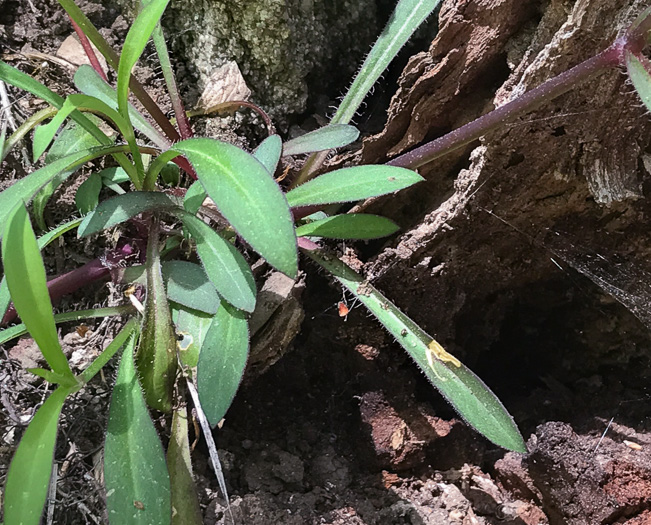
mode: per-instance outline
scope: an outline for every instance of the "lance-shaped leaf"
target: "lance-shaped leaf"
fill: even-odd
[[[291,207],[326,204],[341,202],[351,202],[395,192],[410,186],[425,179],[413,171],[391,166],[369,165],[344,168],[326,173],[289,191],[286,196]]]
[[[343,215],[337,215],[302,225],[296,229],[297,236],[310,236],[339,239],[374,239],[387,236],[392,234],[399,230],[399,226],[389,219],[381,216],[366,214],[345,214]]]
[[[99,200],[99,196],[102,186],[102,177],[97,173],[91,173],[85,181],[79,186],[75,195],[75,204],[80,213],[84,215],[87,214],[97,207]]]
[[[645,56],[637,56],[626,50],[626,64],[628,73],[632,83],[641,99],[649,111],[651,111],[651,63]]]
[[[180,361],[190,375],[194,375],[191,369],[196,368],[201,347],[214,316],[197,310],[182,307],[172,303],[172,317],[176,328],[177,338],[177,347]]]
[[[222,237],[205,223],[189,213],[183,212],[179,214],[184,225],[194,238],[196,242],[197,252],[200,258],[206,274],[221,297],[237,308],[250,312],[255,308],[256,291],[254,279],[249,266],[244,258],[233,245]]]
[[[159,247],[159,219],[154,215],[150,229],[147,250],[146,279],[147,283],[147,292],[142,332],[136,357],[136,363],[145,398],[149,406],[163,412],[170,412],[172,408],[173,396],[173,389],[176,378],[177,363],[176,346],[176,336],[172,323],[171,314],[163,279],[160,262]]]
[[[107,504],[109,523],[117,525],[169,525],[171,520],[170,485],[164,452],[155,428],[147,410],[133,360],[134,337],[132,337],[124,351],[112,397],[105,443],[104,466]]]
[[[291,277],[295,277],[298,270],[298,255],[292,217],[284,195],[267,170],[255,157],[232,145],[212,139],[203,138],[185,140],[174,145],[173,150],[184,154],[193,166],[202,185],[221,213],[247,242],[274,267]]]
[[[4,494],[4,524],[39,525],[51,476],[59,416],[65,399],[75,389],[63,387],[58,387],[37,411],[22,437],[9,469]]]
[[[359,132],[355,127],[347,124],[331,124],[288,141],[283,146],[283,156],[287,156],[296,155],[332,149],[345,146],[357,140]]]
[[[69,366],[58,339],[51,303],[47,287],[45,269],[38,245],[25,207],[21,202],[9,217],[5,226],[2,247],[2,258],[7,282],[15,308],[49,365],[56,374],[68,378],[72,385],[76,384],[76,380]]]
[[[332,120],[332,124],[347,123],[352,119],[366,95],[390,63],[414,32],[439,4],[441,0],[400,0],[386,26],[371,50]]]
[[[191,184],[186,193],[183,204],[185,210],[194,215],[200,208],[205,200],[207,195],[200,182],[198,180]]]
[[[337,258],[312,251],[304,250],[306,254],[329,272],[361,302],[365,305],[393,336],[414,360],[429,380],[455,409],[465,421],[492,442],[506,449],[526,453],[526,446],[519,431],[512,418],[498,399],[482,381],[456,358],[444,350],[439,344],[362,277]]]
[[[167,210],[172,211],[178,206],[171,198],[160,192],[138,192],[135,191],[116,196],[101,203],[90,213],[85,217],[78,229],[78,237],[84,237],[116,225],[145,212]]]
[[[211,426],[216,426],[226,413],[232,402],[241,381],[248,357],[249,341],[248,324],[244,313],[226,304],[221,305],[205,337],[200,353],[197,368],[197,387],[202,407]]]
[[[278,135],[270,135],[259,145],[253,153],[253,156],[262,163],[269,173],[273,175],[280,159],[281,153],[283,148],[282,141]]]

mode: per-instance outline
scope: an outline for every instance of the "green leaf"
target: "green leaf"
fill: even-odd
[[[162,272],[167,291],[167,295],[170,300],[190,308],[214,315],[219,307],[220,298],[215,288],[208,278],[203,268],[196,264],[184,261],[170,261],[162,263]]]
[[[331,124],[293,139],[285,143],[283,147],[283,156],[297,155],[314,152],[327,150],[345,146],[357,140],[359,132],[355,127],[347,124]]]
[[[14,208],[5,225],[2,246],[2,258],[7,282],[15,308],[29,332],[37,344],[47,362],[54,372],[69,378],[72,384],[76,384],[76,380],[70,369],[66,358],[61,348],[55,325],[49,293],[47,287],[45,270],[38,245],[25,207],[22,203]]]
[[[214,316],[200,311],[182,307],[171,302],[173,320],[176,327],[177,339],[177,346],[180,362],[186,367],[193,368],[197,366],[200,350],[206,335]]]
[[[40,251],[51,242],[70,230],[78,226],[82,219],[74,219],[74,220],[64,223],[40,237],[38,239],[38,244]],[[3,318],[11,302],[11,298],[4,275],[0,284],[0,320]]]
[[[279,161],[283,147],[281,138],[277,135],[270,135],[260,143],[260,144],[253,153],[253,155],[267,170],[273,176]]]
[[[123,354],[112,396],[105,444],[104,465],[107,506],[109,521],[112,525],[169,525],[171,520],[170,485],[164,452],[161,443],[146,407],[138,380],[133,360],[133,350],[135,343],[135,336],[128,342]]]
[[[101,78],[97,72],[88,64],[82,64],[77,70],[74,76],[74,83],[78,90],[87,95],[97,98],[106,104],[114,110],[118,110],[117,94],[115,90]],[[129,103],[129,116],[135,128],[139,130],[144,135],[155,144],[160,147],[169,147],[169,141],[137,110]]]
[[[626,53],[626,64],[628,73],[634,87],[647,109],[651,111],[651,62],[643,56],[637,56],[627,50]]]
[[[215,427],[223,417],[231,404],[242,378],[248,357],[249,342],[248,325],[245,315],[241,312],[224,303],[219,309],[206,335],[200,354],[197,369],[197,387],[202,407],[211,426]]]
[[[102,179],[102,183],[107,187],[116,193],[121,194],[127,193],[118,185],[130,181],[128,174],[120,167],[103,168],[99,173]]]
[[[418,27],[434,10],[439,4],[441,0],[400,0],[386,26],[371,50],[332,120],[330,124],[346,124],[351,120],[369,91],[393,59]]]
[[[306,236],[310,236],[339,239],[374,239],[387,236],[392,234],[399,230],[399,226],[389,219],[381,216],[366,214],[346,214],[342,215],[337,215],[302,225],[295,230],[298,237]]]
[[[141,213],[152,211],[168,210],[172,211],[177,206],[173,200],[162,192],[140,192],[134,191],[113,197],[99,204],[95,210],[88,214],[79,226],[78,233],[79,238],[93,234],[121,223]]]
[[[326,173],[288,192],[286,196],[290,207],[336,203],[341,202],[351,202],[395,192],[410,186],[425,179],[413,171],[391,166],[369,165],[344,168]]]
[[[267,170],[257,159],[235,146],[212,139],[203,138],[185,140],[175,144],[173,149],[185,155],[195,169],[204,188],[222,214],[239,234],[271,265],[291,277],[296,277],[298,270],[298,257],[292,216],[282,192]]]
[[[37,411],[24,433],[10,466],[4,493],[4,523],[8,525],[39,525],[51,476],[58,421],[66,397],[74,390],[70,388],[58,387]]]
[[[186,211],[194,215],[199,210],[207,195],[200,181],[197,180],[191,184],[186,193],[183,204]]]
[[[414,360],[429,380],[455,409],[465,421],[492,442],[506,449],[526,453],[526,446],[519,431],[512,418],[498,399],[482,381],[456,358],[447,352],[430,336],[368,282],[337,258],[324,255],[318,252],[305,250],[303,252],[328,271],[361,302],[365,305],[393,336]]]
[[[256,291],[255,282],[249,266],[244,258],[231,243],[224,239],[205,223],[189,213],[183,212],[180,216],[186,228],[196,240],[197,252],[202,262],[205,272],[220,296],[237,308],[250,312],[255,309]]]
[[[99,202],[99,196],[102,185],[102,177],[97,173],[91,173],[85,181],[79,186],[75,195],[75,203],[80,213],[84,215],[89,213],[96,208]]]
[[[132,70],[142,53],[153,31],[161,17],[167,5],[170,0],[153,0],[140,11],[125,38],[119,62],[117,78],[117,97],[119,112],[127,122],[129,129],[122,132],[130,146],[139,173],[144,177],[144,170],[141,157],[136,143],[132,125],[130,120],[128,99],[129,91],[129,84]]]
[[[148,239],[146,272],[147,286],[147,292],[141,337],[136,358],[136,363],[145,398],[149,406],[164,413],[172,411],[174,384],[176,380],[177,363],[176,346],[176,335],[172,323],[170,308],[168,302],[161,269],[159,250],[159,219],[154,215],[150,226]]]
[[[202,525],[203,521],[197,496],[197,489],[193,480],[189,438],[188,437],[188,413],[186,405],[175,409],[172,417],[171,434],[167,454],[167,463],[170,475],[171,489],[172,519],[172,525]]]

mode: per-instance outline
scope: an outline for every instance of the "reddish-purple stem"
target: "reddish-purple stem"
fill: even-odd
[[[69,17],[72,25],[89,60],[92,66],[104,81],[108,82],[106,74],[101,66],[89,40],[82,30],[74,20],[70,17]]]

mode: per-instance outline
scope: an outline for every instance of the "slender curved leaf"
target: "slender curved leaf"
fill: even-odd
[[[172,211],[178,206],[170,197],[160,192],[143,192],[133,191],[122,195],[118,195],[100,203],[95,210],[88,214],[79,226],[78,233],[79,238],[93,234],[116,225],[145,212],[165,210]]]
[[[281,138],[277,135],[271,135],[262,141],[253,153],[253,156],[260,161],[270,174],[273,175],[279,162],[283,146]]]
[[[331,122],[332,124],[347,123],[352,119],[368,92],[421,23],[430,15],[439,4],[441,0],[400,0],[386,26],[366,58],[363,65],[344,98]]]
[[[76,384],[76,380],[62,351],[55,325],[46,279],[45,270],[38,245],[25,207],[22,203],[15,207],[5,226],[2,247],[2,258],[7,282],[15,308],[49,365],[55,373],[68,378],[72,384]]]
[[[75,73],[74,78],[74,85],[84,94],[97,98],[106,104],[114,110],[118,110],[117,95],[115,89],[105,82],[95,70],[89,64],[82,64]],[[170,143],[133,105],[129,104],[129,116],[135,128],[139,130],[144,135],[155,144],[161,147],[168,147]]]
[[[343,215],[337,215],[302,225],[296,229],[297,236],[310,236],[339,239],[374,239],[387,236],[392,234],[399,230],[399,226],[389,219],[381,216],[366,214],[345,214]]]
[[[170,486],[164,451],[145,404],[133,360],[133,352],[136,337],[132,337],[127,344],[122,357],[112,397],[105,443],[104,465],[107,506],[109,521],[112,525],[169,525],[171,520]]]
[[[39,525],[46,498],[51,475],[59,416],[67,396],[74,391],[72,388],[58,387],[35,413],[22,438],[10,466],[4,493],[4,524]]]
[[[121,130],[131,147],[131,151],[138,171],[144,178],[144,170],[140,153],[137,146],[129,113],[129,105],[128,100],[131,72],[142,53],[153,31],[161,17],[167,5],[170,0],[151,0],[139,13],[128,32],[123,45],[118,67],[117,82],[117,97],[119,112],[127,122],[128,130]]]
[[[425,179],[413,171],[392,166],[372,165],[344,168],[326,173],[291,190],[286,196],[291,207],[356,201],[376,196],[392,193],[410,186]]]
[[[215,288],[208,278],[203,268],[199,265],[190,262],[174,260],[162,263],[162,272],[166,287],[168,298],[181,305],[213,315],[217,312],[220,302],[220,298]]]
[[[632,83],[641,99],[649,111],[651,111],[651,63],[646,57],[633,55],[630,51],[626,51],[626,65],[628,73]]]
[[[244,258],[231,243],[223,238],[202,221],[187,212],[183,212],[180,216],[184,225],[195,239],[198,253],[205,271],[208,277],[221,297],[237,308],[250,312],[255,308],[256,293],[255,282],[249,266]]]
[[[355,141],[359,136],[359,131],[353,126],[346,124],[330,124],[314,131],[305,134],[286,142],[283,146],[283,156],[297,155],[314,152],[327,150],[345,146]]]
[[[219,309],[206,335],[200,353],[197,368],[197,387],[202,407],[211,426],[215,427],[224,416],[230,406],[241,381],[248,357],[249,340],[248,325],[245,315],[241,312],[224,303]]]
[[[81,374],[81,378],[84,383],[88,383],[110,360],[124,345],[133,334],[138,331],[138,322],[133,318],[128,321],[105,349],[101,353]]]
[[[455,409],[465,421],[492,442],[506,449],[526,453],[526,446],[515,423],[500,401],[481,380],[455,357],[445,351],[439,344],[376,289],[344,263],[335,257],[325,257],[320,253],[305,250],[303,252],[328,271],[361,302],[362,302],[396,339],[413,359],[429,380]]]
[[[203,138],[185,140],[174,145],[173,149],[185,155],[195,169],[202,185],[221,213],[247,242],[274,267],[291,277],[295,277],[298,271],[298,255],[292,217],[282,192],[263,165],[251,155],[232,145],[212,139]]]

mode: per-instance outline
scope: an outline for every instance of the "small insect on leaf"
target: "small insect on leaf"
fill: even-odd
[[[338,313],[340,317],[346,317],[350,311],[348,307],[345,303],[341,302],[338,302]]]
[[[134,500],[133,505],[133,506],[139,510],[144,510],[145,508],[144,504],[140,501],[138,500]]]

